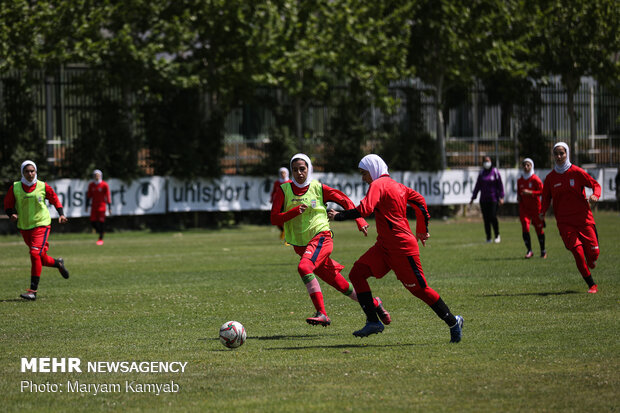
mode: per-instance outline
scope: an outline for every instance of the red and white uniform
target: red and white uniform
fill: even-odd
[[[538,235],[542,234],[543,232],[544,223],[539,216],[541,212],[541,204],[540,197],[543,191],[543,183],[537,175],[534,174],[529,178],[520,177],[517,181],[517,188],[519,203],[519,214],[523,232],[529,232],[530,222],[532,222]],[[524,193],[524,189],[532,192],[530,193]]]
[[[87,198],[91,199],[91,208],[90,221],[104,222],[105,220],[106,206],[111,203],[111,197],[108,183],[102,180],[98,183],[93,181],[89,183],[87,194]]]
[[[413,206],[416,214],[416,233],[426,234],[428,230],[428,221],[430,217],[424,197],[414,190],[393,180],[389,175],[381,175],[371,183],[367,194],[357,208],[362,217],[366,217],[374,212],[378,236],[376,244],[357,260],[356,264],[361,264],[367,266],[375,278],[383,278],[390,270],[394,271],[397,277],[409,291],[429,305],[433,305],[439,298],[439,294],[427,285],[419,257],[419,249],[417,239],[412,232],[406,215],[407,205]],[[366,280],[366,274],[360,274],[359,278],[352,273],[351,279],[358,294],[369,290],[369,286]]]
[[[586,171],[572,164],[567,171],[561,174],[553,170],[546,177],[543,188],[542,201],[542,213],[545,214],[552,202],[558,228],[567,249],[571,250],[578,246],[583,244],[584,251],[589,262],[597,260],[599,252],[598,239],[595,227],[595,221],[585,194],[585,187],[591,188],[596,197],[601,197],[601,186]]]
[[[25,243],[29,247],[31,259],[31,275],[40,277],[42,270],[42,266],[54,266],[55,260],[47,255],[49,247],[48,239],[51,231],[51,225],[47,225],[33,228],[29,230],[20,230]],[[59,199],[52,187],[45,183],[45,199],[59,211],[63,208]],[[6,211],[16,211],[16,200],[13,189],[13,185],[11,185],[4,199],[4,207]],[[21,182],[23,192],[30,193],[36,189],[36,185],[27,186]]]

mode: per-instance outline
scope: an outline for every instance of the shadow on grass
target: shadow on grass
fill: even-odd
[[[31,300],[27,300],[19,298],[16,298],[12,299],[0,299],[0,303],[9,302],[28,302]]]
[[[523,296],[555,296],[573,294],[579,294],[579,291],[569,290],[564,291],[556,292],[539,292],[517,293],[511,293],[489,294],[483,294],[482,297],[500,297]]]
[[[288,347],[277,347],[267,348],[264,350],[298,350],[321,349],[337,349],[360,348],[377,348],[400,347],[406,347],[421,346],[421,344],[408,343],[404,343],[400,344],[349,344],[327,345],[314,345],[310,346]]]
[[[526,261],[525,257],[520,256],[516,256],[504,257],[498,257],[476,258],[471,261],[482,261],[486,262],[491,261]]]
[[[247,339],[250,340],[270,340],[303,339],[314,339],[320,336],[316,335],[305,334],[303,335],[284,335],[262,336],[248,336]],[[219,336],[215,338],[199,338],[198,340],[204,341],[209,340],[219,340]],[[321,334],[321,336],[332,336],[339,335],[335,333],[333,334]]]

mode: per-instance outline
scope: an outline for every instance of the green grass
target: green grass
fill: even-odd
[[[617,213],[596,214],[602,255],[593,273],[601,292],[591,296],[576,268],[571,254],[563,246],[553,219],[549,219],[547,229],[548,259],[525,260],[518,219],[501,220],[502,244],[485,244],[482,223],[463,220],[432,221],[429,245],[420,251],[426,277],[454,312],[465,317],[463,342],[450,345],[448,329],[425,304],[408,293],[391,273],[381,280],[370,280],[374,293],[381,296],[394,321],[382,334],[363,339],[352,337],[352,331],[363,326],[364,318],[358,305],[322,283],[331,326],[326,328],[308,326],[304,321],[314,310],[296,271],[297,258],[292,249],[279,243],[276,228],[251,226],[228,230],[173,233],[109,233],[104,247],[96,247],[93,234],[52,234],[50,256],[63,256],[72,278],[64,281],[55,269],[44,268],[37,302],[22,302],[16,298],[29,284],[29,258],[20,236],[0,236],[0,317],[0,390],[3,411],[268,411],[492,411],[618,411],[620,376],[619,303],[620,223]],[[88,361],[187,361],[185,374],[125,373],[20,373],[20,357],[80,357],[83,368]],[[172,380],[180,386],[178,394],[122,393],[97,394],[20,392],[21,380],[65,384],[68,379],[88,383],[166,383]],[[350,223],[335,223],[335,259],[346,265],[345,276],[355,260],[374,242],[374,227],[368,239],[361,236]],[[236,350],[228,350],[219,343],[217,330],[227,320],[242,321],[248,332],[248,342]]]

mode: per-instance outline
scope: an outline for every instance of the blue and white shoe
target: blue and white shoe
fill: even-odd
[[[361,329],[353,332],[353,335],[359,337],[366,337],[372,334],[374,334],[381,333],[384,329],[384,325],[380,322],[367,322],[365,326]]]
[[[451,338],[450,342],[455,343],[457,343],[461,341],[462,337],[462,329],[464,322],[463,317],[459,315],[458,315],[454,318],[456,318],[456,323],[454,326],[450,327],[450,332]]]

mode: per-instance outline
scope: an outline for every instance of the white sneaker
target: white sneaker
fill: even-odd
[[[501,238],[500,235],[497,235],[497,236],[494,241],[495,243],[499,243],[501,242]]]

